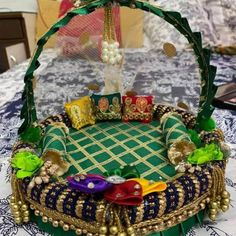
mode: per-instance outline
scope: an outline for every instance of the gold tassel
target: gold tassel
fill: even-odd
[[[226,192],[224,178],[225,174],[223,169],[217,166],[214,166],[212,174],[212,178],[213,182],[212,191],[211,200],[209,208],[209,218],[214,221],[216,220],[216,217],[217,215],[220,211],[221,210],[224,212],[228,210],[229,209],[230,199],[230,195],[227,190]]]
[[[23,195],[21,191],[21,187],[20,185],[21,181],[16,179],[15,173],[12,174],[11,183],[13,194],[11,195],[13,195],[10,200],[10,206],[12,214],[14,217],[15,223],[17,224],[28,223],[30,219],[29,214],[30,216],[29,209],[29,208],[24,199]]]
[[[119,217],[123,212],[122,208],[120,207],[116,209],[114,209],[114,214],[115,220],[118,230],[118,236],[125,236],[127,235],[122,226],[122,224],[120,218],[122,217]]]
[[[99,236],[106,236],[108,232],[108,228],[106,224],[106,216],[108,213],[108,212],[110,205],[108,204],[105,209],[103,213],[102,220],[102,225],[99,230]]]
[[[103,214],[102,225],[99,230],[99,236],[105,236],[109,235],[110,236],[114,235],[121,236],[127,236],[127,235],[122,224],[120,219],[121,219],[120,215],[123,214],[124,210],[123,208],[108,204]],[[127,224],[128,229],[127,230],[134,233],[134,230],[131,230],[131,228],[133,229],[130,225],[130,223]],[[106,218],[109,213],[109,222],[106,222]],[[134,236],[137,234],[130,234],[128,235]],[[126,219],[126,222],[129,222],[129,220],[127,221]]]
[[[135,230],[132,226],[130,222],[127,210],[128,209],[124,207],[123,211],[124,211],[125,220],[127,227],[126,231],[129,236],[136,236],[136,234]]]
[[[109,232],[110,234],[108,235],[117,235],[119,233],[119,229],[116,221],[116,214],[117,214],[116,210],[114,206],[113,205],[110,209],[110,215],[111,215],[110,219],[112,219],[110,223]]]

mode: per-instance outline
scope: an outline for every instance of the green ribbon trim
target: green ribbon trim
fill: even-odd
[[[49,151],[54,151],[52,152],[60,153],[60,155],[65,161],[66,159],[66,133],[65,133],[63,128],[62,127],[58,127],[53,125],[50,125],[46,128],[44,137],[42,141],[42,145],[43,153],[45,153]]]
[[[210,65],[210,50],[203,48],[201,34],[198,32],[192,32],[187,19],[182,17],[178,12],[173,12],[165,11],[149,4],[148,2],[136,1],[127,0],[129,1],[119,3],[120,5],[129,7],[131,3],[135,4],[136,8],[152,13],[162,18],[176,28],[180,33],[184,35],[193,47],[201,72],[201,92],[196,129],[198,129],[198,125],[201,120],[210,118],[215,108],[211,104],[217,90],[217,87],[213,84],[216,73],[216,67]],[[90,2],[86,5],[80,8],[73,10],[51,27],[47,33],[38,41],[37,48],[24,78],[25,85],[22,97],[23,103],[23,107],[21,113],[21,117],[24,121],[19,129],[18,133],[20,134],[28,128],[35,122],[37,121],[32,82],[34,72],[40,65],[38,59],[43,49],[44,44],[48,41],[48,39],[62,27],[66,25],[75,15],[86,15],[94,11],[98,7],[104,6],[112,0],[98,0],[96,1]]]
[[[126,179],[139,178],[140,178],[140,175],[138,171],[135,166],[134,166],[127,165],[122,168],[116,168],[108,171],[103,174],[103,175],[107,177],[116,175],[119,176],[120,176]]]
[[[183,122],[182,119],[181,115],[174,113],[172,114],[162,118],[161,127],[164,139],[165,139],[166,145],[169,149],[170,148],[172,144],[178,141],[182,141],[185,140],[190,142],[191,140],[188,132],[186,127]]]

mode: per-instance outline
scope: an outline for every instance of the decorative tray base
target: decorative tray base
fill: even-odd
[[[217,213],[224,202],[229,196],[222,186],[218,186],[216,182],[222,183],[224,176],[225,161],[212,162],[210,165],[194,166],[182,173],[178,172],[168,159],[168,150],[165,140],[166,135],[163,136],[163,128],[157,120],[147,124],[136,122],[122,122],[118,121],[102,122],[76,130],[71,125],[66,115],[57,115],[49,118],[42,122],[40,126],[43,131],[42,154],[43,158],[54,155],[61,158],[72,164],[67,173],[55,180],[45,183],[37,184],[32,186],[32,179],[26,177],[20,182],[13,178],[13,190],[17,192],[16,187],[21,188],[21,201],[27,203],[35,214],[30,218],[37,223],[39,227],[53,235],[62,235],[64,230],[69,235],[106,235],[106,232],[115,232],[111,235],[176,235],[186,234],[193,225],[202,223],[206,207],[210,204],[212,213]],[[87,194],[71,187],[69,177],[77,174],[113,176],[125,177],[123,169],[128,168],[134,174],[134,169],[150,184],[148,192],[139,204],[117,204],[117,197],[112,201],[105,200],[103,193],[93,194]],[[24,151],[36,151],[31,144],[19,142],[14,147],[14,154]],[[166,188],[162,190],[150,190],[150,186],[159,181],[166,181]],[[182,110],[177,110],[190,126],[193,122],[190,118],[195,119],[191,114]],[[123,189],[119,189],[116,194],[126,194],[131,199],[137,197],[135,191],[127,192]],[[216,189],[215,194],[222,194],[216,199],[211,201],[212,197],[212,188]],[[13,197],[12,202],[14,212],[17,197]],[[165,107],[166,113],[175,108]],[[91,189],[95,189],[96,186],[87,187]],[[81,176],[80,182],[84,180]]]

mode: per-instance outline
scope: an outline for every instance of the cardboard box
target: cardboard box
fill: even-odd
[[[127,48],[139,48],[143,46],[143,19],[144,15],[143,11],[142,11],[138,9],[132,9],[125,7],[121,7],[121,13],[120,17],[121,23],[121,33],[122,47]]]
[[[59,9],[60,5],[60,2],[55,0],[38,0],[38,12],[37,16],[36,33],[36,41],[37,41],[49,30],[51,26],[57,22],[58,18]],[[49,39],[45,46],[45,48],[52,48],[55,46],[56,40],[56,34]]]

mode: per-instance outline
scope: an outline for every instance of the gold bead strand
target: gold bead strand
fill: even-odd
[[[109,6],[106,7],[107,19],[107,23],[106,21],[107,25],[107,30],[108,34],[107,32],[108,42],[110,43],[112,42],[111,27],[112,27],[111,20],[112,15],[111,14],[111,7]]]
[[[110,35],[109,35],[111,42],[117,41],[116,40],[115,25],[112,11],[112,7],[110,6],[109,7],[108,15],[109,23],[109,27],[110,33],[109,31]]]
[[[118,228],[118,236],[125,236],[127,235],[124,231],[121,223],[119,215],[121,214],[121,211],[122,213],[120,206],[119,208],[114,210],[114,214],[116,223]]]
[[[109,222],[110,224],[109,228],[109,232],[111,236],[113,235],[117,235],[118,231],[118,228],[116,224],[115,212],[115,208],[114,206],[110,208],[111,221]]]
[[[21,191],[21,187],[22,181],[20,180],[16,180],[16,184],[18,189],[18,193],[20,198],[20,202],[22,203],[20,206],[21,214],[22,220],[23,218],[23,223],[28,223],[30,221],[30,217],[29,204],[27,204],[23,195]]]
[[[229,209],[230,201],[230,195],[228,191],[226,191],[224,179],[225,173],[225,169],[221,169],[220,167],[217,167],[217,171],[219,176],[220,176],[220,181],[221,185],[220,186],[219,193],[221,197],[220,202],[221,200],[221,209],[224,213],[225,212]]]
[[[99,236],[106,236],[108,232],[108,227],[106,225],[106,216],[108,212],[109,204],[108,204],[104,210],[102,218],[102,223],[100,228],[99,229]]]
[[[209,210],[208,214],[210,219],[213,221],[217,220],[216,219],[216,216],[218,212],[217,199],[216,201],[217,196],[218,184],[217,186],[218,180],[218,178],[215,167],[213,167],[212,176],[213,183],[212,184],[212,190],[211,201],[209,206]]]
[[[119,49],[119,42],[116,41],[115,27],[113,19],[112,10],[112,5],[106,5],[104,11],[104,23],[103,34],[102,49],[101,58],[103,62],[109,64],[109,65],[113,65],[120,64],[122,60],[122,56]]]
[[[224,170],[217,166],[214,166],[212,174],[213,180],[213,185],[212,198],[209,209],[209,218],[214,221],[216,218],[217,213],[221,210],[220,209],[224,212],[228,210],[230,202],[229,193],[225,190],[224,175],[225,174]]]
[[[135,230],[132,226],[130,222],[127,210],[128,209],[124,207],[124,211],[125,221],[127,225],[127,227],[126,231],[129,236],[136,236],[136,234]]]
[[[107,21],[108,23],[107,7],[105,7],[104,10],[104,20],[103,35],[103,40],[107,41],[108,42],[109,41],[108,34],[108,30],[107,32],[108,28],[108,24]]]
[[[16,224],[20,224],[22,223],[22,219],[20,209],[22,203],[20,201],[18,190],[16,176],[15,178],[15,173],[12,174],[11,183],[12,189],[13,193],[12,193],[13,195],[10,200],[10,204],[11,212],[14,218]]]

